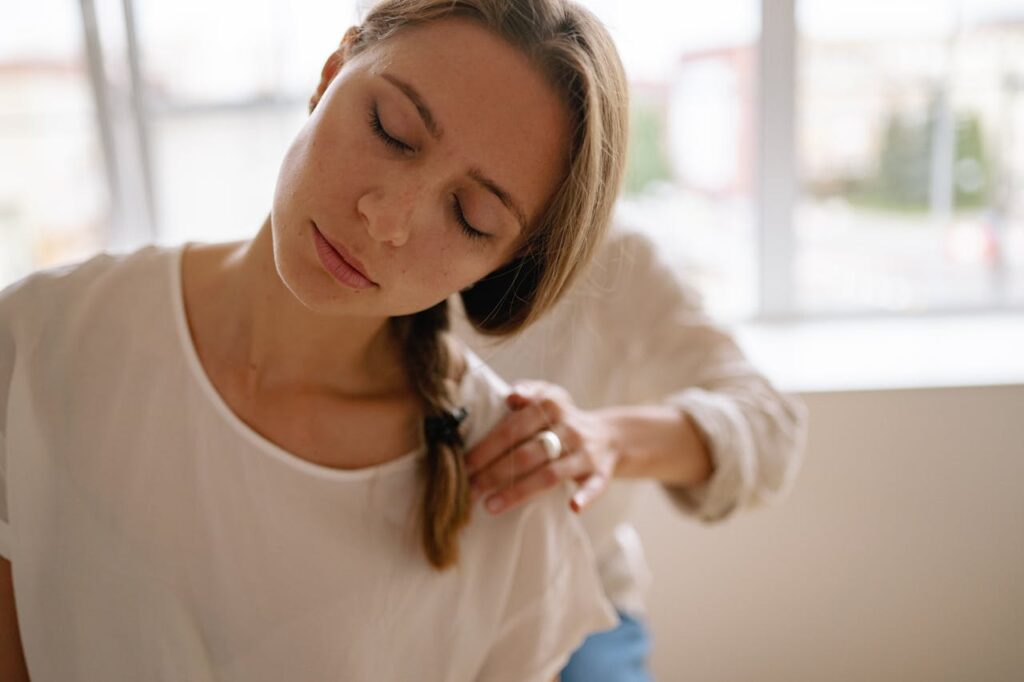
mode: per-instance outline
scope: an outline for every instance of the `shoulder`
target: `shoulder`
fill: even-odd
[[[110,292],[124,285],[134,287],[153,277],[157,265],[167,265],[173,250],[155,246],[149,246],[127,254],[100,253],[82,261],[62,266],[40,270],[8,286],[0,292],[0,319],[10,325],[28,319],[43,321],[57,311],[64,317],[76,306],[94,299],[98,292]],[[108,299],[103,303],[112,304],[116,302]]]
[[[619,619],[603,588],[596,558],[580,521],[568,508],[568,489],[555,488],[512,510],[493,516],[481,509],[475,510],[473,526],[486,538],[486,562],[489,573],[501,573],[505,587],[497,634],[488,649],[487,658],[479,678],[497,680],[552,679],[588,634],[614,627]]]
[[[650,234],[623,223],[618,223],[613,226],[595,257],[594,263],[586,278],[586,284],[595,289],[611,290],[619,299],[635,301],[638,296],[665,291],[684,292],[688,297],[697,295],[687,280],[685,260],[681,255],[677,261],[674,254],[667,250],[665,244],[657,243]]]
[[[143,270],[159,261],[165,262],[180,251],[180,247],[167,247],[156,245],[148,245],[129,252],[100,252],[88,258],[65,265],[41,269],[10,285],[1,292],[3,296],[26,289],[44,289],[48,287],[58,287],[62,285],[79,285],[100,278],[106,274],[113,272],[127,274]]]
[[[55,294],[79,289],[84,280],[88,281],[107,268],[112,258],[109,254],[101,253],[86,260],[62,266],[39,270],[9,285],[0,292],[0,316],[8,322],[19,315],[37,311],[51,302]]]
[[[526,555],[531,566],[523,568],[522,576],[528,585],[536,577],[536,586],[539,590],[547,577],[552,577],[563,567],[572,567],[573,571],[589,574],[595,564],[587,536],[576,514],[571,511],[569,503],[575,484],[566,481],[510,510],[493,516],[482,508],[475,511],[477,530],[486,529],[485,534],[492,541],[498,541],[502,548],[491,547],[492,552],[510,551],[513,556]],[[466,366],[460,388],[460,395],[468,412],[465,442],[468,450],[482,439],[510,410],[505,401],[511,390],[506,382],[471,350],[463,349]]]
[[[509,411],[505,401],[510,392],[510,386],[500,376],[461,341],[453,341],[456,351],[453,355],[459,358],[458,385],[457,391],[459,404],[467,409],[468,415],[463,437],[467,448],[471,448],[487,434],[501,419]]]
[[[484,561],[490,564],[499,563],[508,573],[507,588],[515,609],[536,605],[540,608],[556,610],[560,607],[552,599],[562,604],[577,600],[586,602],[599,611],[610,609],[598,571],[598,563],[588,535],[579,517],[569,506],[574,484],[564,482],[506,511],[494,515],[482,508],[482,500],[477,502],[469,529],[475,538]]]
[[[151,327],[151,317],[167,313],[167,307],[156,303],[168,297],[173,249],[151,246],[126,254],[101,253],[81,262],[39,271],[7,287],[0,294],[0,345],[6,346],[8,356],[36,356],[39,362],[69,360],[92,341],[112,352],[108,342],[117,339],[126,343],[142,329]]]
[[[606,330],[618,342],[636,342],[638,329],[651,333],[666,326],[669,321],[703,322],[704,299],[688,277],[683,257],[670,253],[650,235],[622,224],[614,227],[575,295],[578,304],[591,318],[595,327]]]

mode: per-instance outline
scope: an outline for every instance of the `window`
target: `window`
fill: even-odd
[[[607,24],[622,54],[632,88],[631,157],[618,219],[648,232],[702,293],[712,314],[727,319],[1021,308],[1024,297],[1024,0],[874,0],[851,4],[837,0],[725,0],[699,5],[652,0],[583,0]],[[253,234],[268,212],[281,157],[302,122],[322,65],[367,0],[177,2],[81,0],[79,12],[49,0],[19,5],[14,22],[0,22],[0,141],[4,157],[18,160],[0,171],[0,282],[104,246],[242,238]]]
[[[161,241],[172,243],[185,240],[218,241],[244,238],[255,233],[269,211],[280,161],[305,118],[308,100],[317,84],[324,60],[337,46],[346,29],[358,19],[354,1],[310,0],[299,2],[233,0],[215,3],[197,1],[169,3],[153,0],[136,0],[141,68],[145,85],[156,211]]]
[[[98,132],[96,106],[89,83],[80,19],[73,4],[50,0],[41,0],[30,3],[17,3],[15,11],[5,10],[0,26],[0,222],[0,286],[37,269],[81,258],[102,247],[111,209]]]
[[[799,5],[798,153],[801,192],[796,210],[796,306],[804,313],[880,311],[915,312],[988,308],[1024,303],[1024,204],[1020,191],[1024,177],[1024,2],[950,0],[922,3],[911,0],[849,3],[838,0],[805,0]]]
[[[629,167],[619,217],[623,222],[649,233],[702,292],[708,307],[721,317],[741,317],[754,312],[756,273],[754,203],[757,72],[757,48],[759,36],[759,7],[756,0],[729,0],[701,6],[697,12],[691,4],[642,0],[626,3],[593,0],[585,3],[605,22],[617,44],[631,84],[631,130]]]

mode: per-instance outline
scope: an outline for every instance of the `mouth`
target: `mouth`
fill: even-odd
[[[316,252],[322,265],[333,278],[340,283],[350,288],[361,290],[380,286],[366,275],[364,266],[341,245],[330,241],[319,229],[315,223],[311,221],[313,228],[313,239]]]

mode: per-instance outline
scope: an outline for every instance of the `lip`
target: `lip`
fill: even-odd
[[[313,228],[313,238],[316,251],[321,263],[332,276],[341,283],[356,289],[363,289],[380,286],[376,282],[369,278],[366,273],[365,266],[342,246],[331,240],[319,230],[315,222],[311,221]]]

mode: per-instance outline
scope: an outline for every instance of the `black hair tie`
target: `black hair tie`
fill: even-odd
[[[456,446],[462,443],[461,435],[458,430],[460,425],[468,415],[468,411],[463,405],[452,411],[446,411],[439,415],[425,417],[424,422],[424,431],[428,442],[443,442],[449,445]]]

